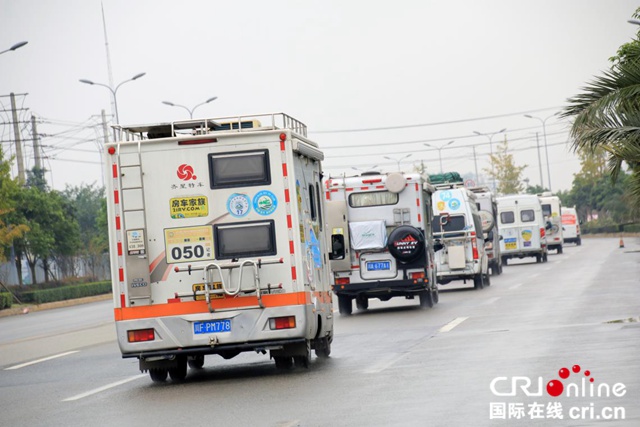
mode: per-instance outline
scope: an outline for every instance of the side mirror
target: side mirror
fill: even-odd
[[[331,237],[331,251],[329,254],[329,260],[341,260],[345,258],[345,252],[344,235],[338,234],[332,234]]]

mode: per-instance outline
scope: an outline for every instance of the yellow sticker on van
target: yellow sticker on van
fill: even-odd
[[[191,197],[170,198],[170,210],[171,218],[176,219],[200,217],[208,216],[208,202],[206,196],[193,196]]]

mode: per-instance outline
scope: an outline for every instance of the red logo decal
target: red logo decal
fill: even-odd
[[[559,396],[564,391],[564,386],[562,382],[558,380],[551,380],[547,385],[547,393],[552,396],[555,397]],[[567,379],[571,373],[568,368],[563,367],[559,370],[558,375],[563,379]],[[571,371],[577,374],[581,372],[581,367],[577,364],[572,367]],[[587,377],[591,377],[591,373],[589,370],[585,370],[583,374]],[[592,377],[588,379],[592,384],[595,380]]]
[[[187,164],[183,164],[179,166],[177,171],[177,175],[181,180],[186,181],[191,180],[195,180],[198,178],[194,175],[194,171],[193,167]]]

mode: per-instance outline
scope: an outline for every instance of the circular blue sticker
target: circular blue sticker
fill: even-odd
[[[459,200],[455,198],[453,198],[448,201],[448,205],[451,210],[456,210],[460,207],[460,203],[461,204]]]
[[[277,199],[275,195],[271,192],[267,190],[262,190],[256,194],[253,198],[253,207],[256,212],[261,215],[270,215],[276,210],[277,206]]]
[[[250,200],[248,196],[243,194],[234,193],[228,198],[227,203],[227,209],[230,214],[235,217],[238,218],[246,216],[250,210],[251,204]]]
[[[452,194],[451,191],[445,190],[447,191],[442,191],[440,194],[440,199],[446,202],[452,198]]]

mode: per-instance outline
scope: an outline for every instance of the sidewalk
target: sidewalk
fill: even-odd
[[[95,296],[75,299],[41,304],[37,305],[31,305],[27,304],[14,306],[8,309],[0,310],[0,318],[9,316],[27,314],[31,312],[65,307],[88,303],[112,299],[112,294],[104,294]]]

